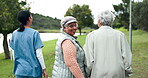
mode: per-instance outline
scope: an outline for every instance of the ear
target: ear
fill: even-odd
[[[32,19],[32,17],[29,17],[27,23],[30,23]]]
[[[33,17],[29,17],[29,20],[33,19],[31,18]]]
[[[102,25],[100,19],[98,22],[98,27],[101,27]]]

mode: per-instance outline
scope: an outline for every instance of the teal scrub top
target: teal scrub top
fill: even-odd
[[[40,38],[39,32],[31,28],[25,28],[23,32],[14,31],[12,35],[12,40],[11,38],[10,46],[14,51],[14,58],[15,56],[14,65],[14,73],[15,75],[24,76],[31,76],[36,77],[41,75],[42,73],[42,69],[40,64],[36,56],[36,51],[38,48],[42,48],[44,46]]]

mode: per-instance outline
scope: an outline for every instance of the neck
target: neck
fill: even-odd
[[[30,25],[26,25],[23,27],[27,28],[30,28]]]
[[[98,26],[101,27],[103,25]]]

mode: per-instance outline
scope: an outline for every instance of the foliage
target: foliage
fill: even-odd
[[[0,30],[1,30],[0,33],[4,34],[7,33],[5,34],[11,33],[14,29],[18,28],[15,26],[18,26],[18,23],[16,22],[18,22],[16,18],[17,17],[17,13],[21,8],[19,6],[18,0],[0,0],[0,27],[1,25]]]
[[[117,22],[121,24],[122,25],[117,25],[119,26],[123,26],[127,29],[128,29],[129,23],[129,6],[130,0],[122,0],[122,3],[121,3],[117,5],[113,5],[115,11],[114,14],[115,14],[117,18],[114,20]],[[115,24],[114,23],[114,25],[115,25]]]
[[[148,71],[147,69],[148,67],[148,61],[147,63],[148,57],[148,47],[147,49],[148,43],[148,33],[140,30],[134,30],[133,33],[133,50],[132,54],[133,54],[132,62],[133,74],[130,78],[148,78],[148,73],[147,75]],[[50,78],[51,78],[53,65],[54,64],[55,52],[55,46],[57,39],[55,40],[47,41],[43,42],[44,45],[43,50],[43,54],[46,66],[46,69],[48,73]],[[0,76],[4,78],[15,78],[15,77],[12,72],[13,70],[13,61],[7,60],[4,59],[4,53],[3,53],[1,54],[0,55],[0,67],[1,71],[0,72]],[[84,45],[85,41],[86,35],[81,35],[83,36],[78,36],[78,40],[82,46]],[[128,40],[128,31],[126,29],[120,28],[121,29],[117,29],[119,30],[125,33],[125,34]]]
[[[16,18],[17,16],[18,11],[22,8],[20,6],[21,4],[17,1],[19,0],[0,0],[0,33],[2,33],[4,37],[3,44],[5,54],[5,58],[8,59],[10,59],[10,54],[8,48],[7,38],[7,34],[8,34],[14,31],[18,26],[18,22]]]
[[[93,24],[93,17],[91,13],[91,10],[90,10],[88,5],[84,5],[80,6],[76,4],[74,4],[72,8],[71,6],[67,11],[65,15],[66,16],[71,16],[75,17],[78,21],[79,27],[78,28],[80,32],[81,35],[81,29],[85,27],[91,27]]]
[[[36,13],[37,14],[33,14],[32,12],[33,20],[32,27],[36,29],[59,29],[61,27],[60,24],[60,20],[56,18],[53,18],[48,16],[44,16]]]
[[[148,19],[148,0],[143,0],[143,2],[135,2],[133,5],[133,11],[132,16],[133,14],[132,20],[133,18],[133,24],[134,24],[136,28],[148,31],[148,21],[147,23]]]

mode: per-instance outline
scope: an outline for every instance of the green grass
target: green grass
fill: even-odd
[[[148,33],[147,33],[143,31],[137,30],[138,31],[133,31],[133,53],[132,51],[133,55],[133,73],[134,71],[133,77],[130,78],[148,78]]]
[[[1,54],[0,55],[0,77],[3,78],[14,78],[14,76],[12,72],[13,72],[13,61],[6,59],[8,60],[4,59],[4,53],[3,53]]]
[[[148,78],[148,32],[146,32],[139,30],[134,30],[133,33],[133,44],[132,48],[133,46],[133,52],[132,50],[133,56],[132,61],[133,75],[129,78]],[[52,40],[50,41],[42,42],[44,43],[43,52],[44,57],[47,70],[48,73],[51,78],[53,63],[54,63],[55,53],[55,45],[57,40]],[[5,78],[14,78],[14,76],[12,72],[13,70],[13,61],[7,60],[4,59],[4,53],[0,54],[0,77]],[[81,35],[83,36],[78,36],[78,40],[82,46],[83,44],[84,46],[86,35]],[[119,30],[125,33],[125,34],[128,40],[129,35],[127,30],[120,28],[122,29],[117,29]],[[88,30],[87,30],[88,32],[90,31]]]
[[[55,57],[55,47],[57,39],[55,40],[53,40],[44,42],[43,53],[46,66],[47,70],[48,73],[51,78],[52,72],[52,68],[54,63]]]

